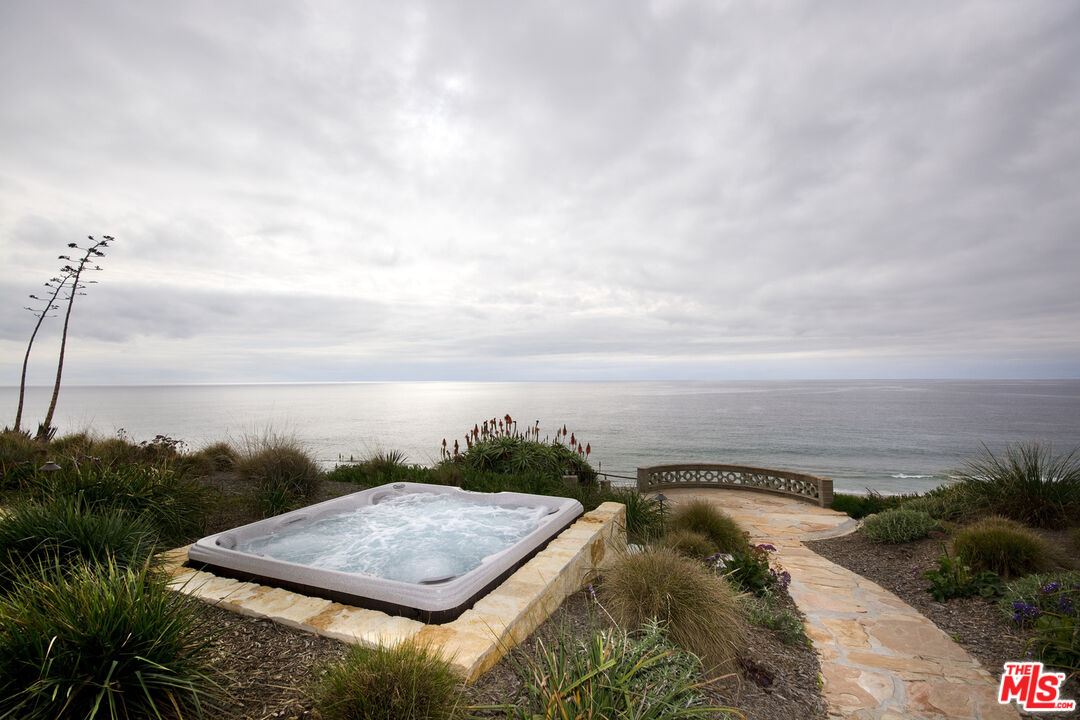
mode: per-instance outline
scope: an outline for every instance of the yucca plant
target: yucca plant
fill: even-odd
[[[58,566],[41,565],[21,575],[8,595],[0,599],[0,717],[4,720],[52,720],[62,718],[125,720],[131,718],[179,718],[202,717],[202,708],[216,697],[219,687],[209,663],[210,630],[190,599],[167,588],[167,579],[146,566],[125,569],[112,562],[103,566],[79,565],[62,571]]]

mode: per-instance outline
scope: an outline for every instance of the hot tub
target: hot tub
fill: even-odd
[[[219,574],[433,623],[452,621],[516,570],[577,518],[584,508],[574,499],[508,492],[479,494],[454,487],[416,483],[394,483],[344,496],[200,539],[189,550],[189,565]]]

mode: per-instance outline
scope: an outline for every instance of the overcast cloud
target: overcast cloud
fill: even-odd
[[[55,271],[65,244],[91,234],[117,237],[88,295],[76,303],[65,379],[74,383],[471,379],[610,379],[788,377],[1079,377],[1080,352],[1080,4],[1069,2],[573,2],[251,2],[0,2],[0,384],[15,385],[34,317],[18,309]],[[31,379],[49,381],[59,322],[35,346]]]

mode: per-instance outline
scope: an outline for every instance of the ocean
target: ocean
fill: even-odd
[[[683,462],[708,462],[754,465],[832,476],[837,492],[921,492],[945,482],[964,459],[977,455],[984,445],[998,453],[1009,442],[1040,441],[1062,454],[1080,446],[1080,380],[869,380],[821,381],[611,382],[523,383],[425,382],[158,386],[63,386],[54,423],[62,434],[85,430],[110,437],[122,429],[132,440],[149,440],[160,434],[184,441],[191,450],[222,439],[236,443],[271,432],[296,437],[326,466],[383,451],[404,451],[410,463],[436,463],[444,437],[449,445],[482,420],[509,414],[524,428],[539,420],[542,438],[565,426],[592,449],[590,460],[601,472],[632,479],[638,466]],[[44,414],[51,388],[29,387],[24,425],[35,426]],[[0,424],[11,424],[17,402],[17,388],[0,388]]]

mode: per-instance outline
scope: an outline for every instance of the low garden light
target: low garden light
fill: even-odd
[[[659,503],[661,516],[663,516],[664,510],[664,502],[668,500],[665,495],[661,492],[656,495],[656,499]]]
[[[43,464],[39,469],[40,471],[47,472],[55,472],[61,470],[60,466],[54,462],[50,460]]]

